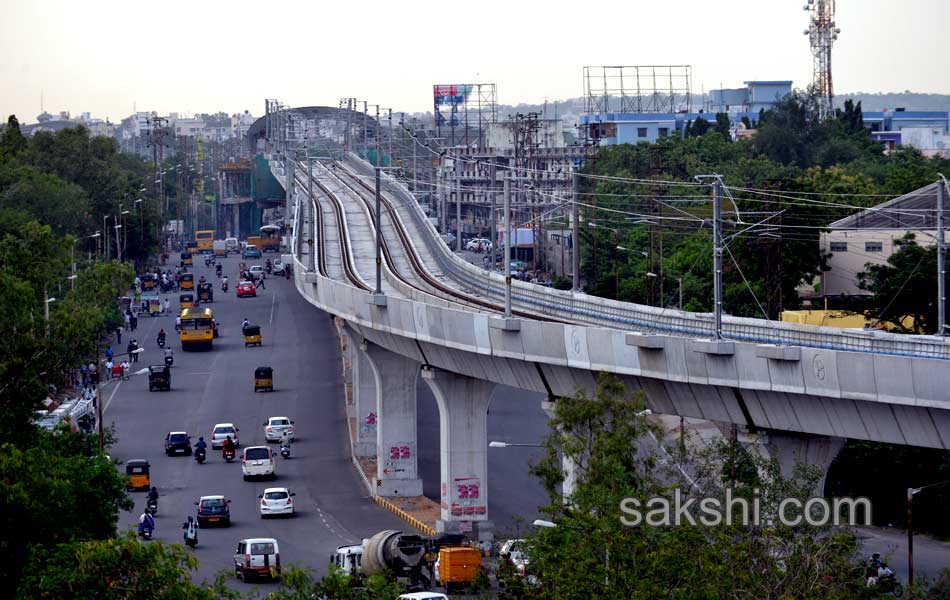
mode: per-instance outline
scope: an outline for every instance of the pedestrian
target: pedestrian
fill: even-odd
[[[139,354],[137,351],[139,348],[138,341],[133,339],[132,342],[133,350],[131,353],[131,359],[133,363],[137,363],[139,359]]]
[[[135,331],[135,328],[136,330],[138,324],[138,320],[137,316],[133,314],[131,318],[130,325],[131,323],[131,331]]]
[[[125,328],[128,332],[130,330],[131,322],[131,312],[127,311],[124,316],[125,320]]]
[[[84,388],[88,383],[88,369],[87,364],[83,363],[80,368],[82,385]]]
[[[107,358],[104,365],[105,371],[105,378],[107,381],[111,378],[111,374],[113,366],[113,362],[111,358]]]
[[[87,370],[89,378],[89,382],[90,386],[98,385],[99,380],[97,367],[95,363],[90,362],[88,365]]]
[[[258,288],[261,289],[265,289],[264,280],[264,278],[263,273],[259,281]]]
[[[122,329],[121,327],[117,327],[115,332],[116,334],[116,343],[120,345],[122,340],[121,338],[122,336]]]
[[[112,350],[111,345],[107,345],[107,347],[105,351],[105,355],[108,359],[112,359],[114,355],[113,348]]]
[[[170,303],[169,299],[165,297],[163,307],[163,312],[167,313],[169,311]]]
[[[127,360],[123,360],[120,365],[122,373],[122,379],[127,380],[129,376],[130,364]]]
[[[181,317],[179,314],[176,318],[176,323],[175,325],[176,331],[180,332],[181,328]]]

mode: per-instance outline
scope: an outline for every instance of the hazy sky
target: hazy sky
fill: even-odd
[[[276,98],[290,105],[336,105],[341,97],[353,96],[402,111],[431,110],[431,86],[436,83],[494,82],[503,104],[582,96],[583,65],[692,64],[695,90],[739,86],[748,79],[792,79],[798,88],[811,81],[812,58],[804,31],[808,23],[803,0],[527,1],[311,0],[307,1],[127,0],[0,0],[1,115],[17,114],[24,123],[35,122],[43,92],[46,111],[88,112],[117,121],[136,109],[188,113],[219,111],[263,113],[264,97]],[[950,93],[950,52],[939,39],[950,21],[950,0],[837,0],[837,23],[842,31],[833,53],[835,91],[904,91]]]

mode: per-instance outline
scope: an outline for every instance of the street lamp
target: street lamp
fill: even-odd
[[[101,233],[97,231],[96,233],[91,235],[78,238],[73,241],[71,252],[71,268],[72,276],[69,278],[72,282],[72,290],[75,286],[76,273],[75,250],[76,243],[84,239],[100,238]],[[97,252],[98,250],[98,241],[97,243]]]
[[[535,447],[539,448],[545,446],[542,444],[520,443],[514,443],[498,441],[489,441],[489,447],[492,448],[523,447]]]

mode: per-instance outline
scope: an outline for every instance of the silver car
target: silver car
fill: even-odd
[[[286,430],[289,437],[293,440],[295,436],[295,432],[294,421],[282,416],[271,416],[264,425],[265,439],[269,442],[276,442],[280,440]]]

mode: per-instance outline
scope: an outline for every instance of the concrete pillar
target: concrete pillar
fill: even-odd
[[[803,434],[773,430],[752,434],[740,434],[738,440],[748,448],[769,459],[774,458],[778,463],[782,476],[787,477],[792,475],[796,466],[799,462],[819,468],[820,478],[816,483],[814,494],[823,495],[825,482],[829,467],[845,443],[845,439],[834,437]]]
[[[562,496],[566,504],[574,490],[576,483],[576,464],[569,456],[562,456],[562,472],[564,479],[562,483]],[[542,403],[542,409],[550,419],[555,416],[556,400],[544,400]]]
[[[356,437],[354,441],[354,452],[359,457],[372,457],[377,455],[378,397],[376,387],[375,374],[365,353],[360,347],[366,344],[349,343],[352,378],[352,386],[354,410],[357,426]]]
[[[234,203],[231,207],[231,211],[233,222],[233,237],[240,237],[240,205]]]
[[[431,388],[438,405],[440,418],[441,516],[436,526],[438,532],[454,532],[467,531],[470,523],[472,534],[482,541],[491,541],[493,525],[488,519],[487,412],[494,383],[437,369],[423,368],[423,379]]]
[[[394,353],[368,342],[361,344],[360,354],[367,359],[359,367],[368,366],[373,378],[377,398],[376,438],[377,460],[377,478],[381,483],[376,489],[379,496],[422,496],[422,480],[418,477],[417,436],[417,393],[416,386],[420,364],[410,358]],[[361,369],[360,380],[354,382],[354,387],[363,387],[366,369]]]

